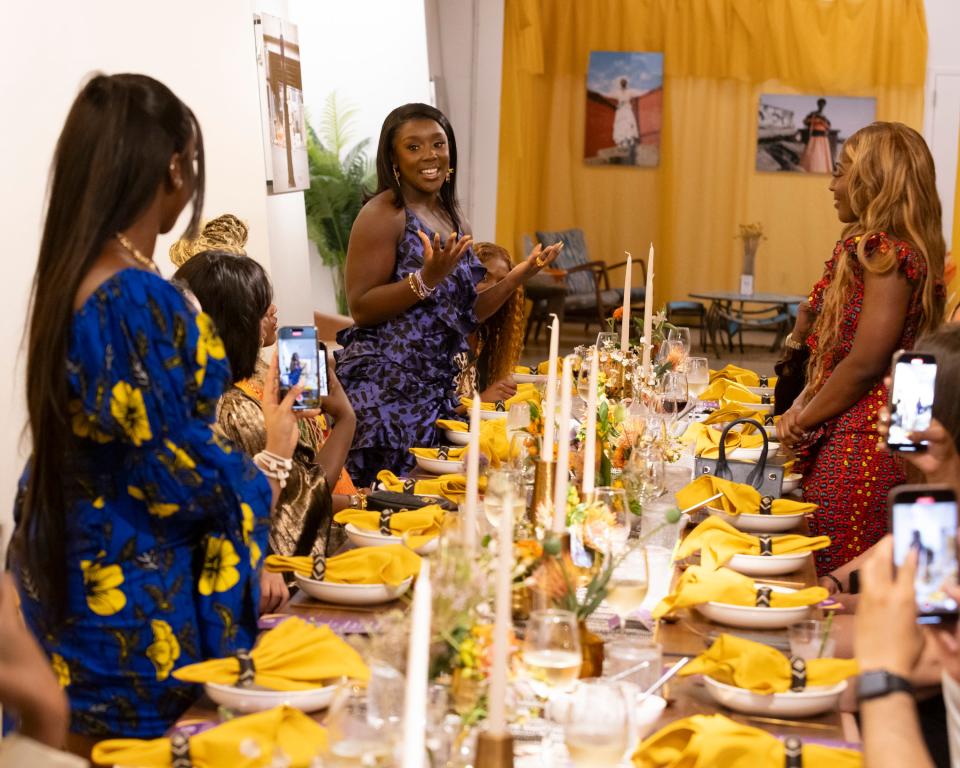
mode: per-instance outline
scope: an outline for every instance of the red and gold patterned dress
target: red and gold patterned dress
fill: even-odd
[[[803,472],[803,499],[820,506],[811,525],[811,535],[828,535],[832,541],[831,546],[815,553],[818,574],[824,574],[848,562],[877,542],[888,530],[886,503],[888,490],[906,480],[901,460],[878,447],[879,435],[876,427],[879,408],[886,404],[887,394],[881,376],[859,401],[815,430],[812,443],[799,452],[798,471]],[[822,309],[825,290],[831,284],[839,259],[849,259],[854,277],[841,322],[842,328],[836,348],[825,353],[824,376],[829,377],[838,365],[851,351],[862,307],[864,294],[863,268],[857,258],[858,237],[852,237],[837,244],[809,298],[811,309],[818,314]],[[870,236],[865,249],[866,256],[895,249],[899,270],[912,285],[912,293],[898,347],[908,349],[914,345],[922,319],[922,298],[927,272],[926,260],[910,244],[879,233]],[[812,355],[817,354],[818,338],[815,332],[807,340]]]

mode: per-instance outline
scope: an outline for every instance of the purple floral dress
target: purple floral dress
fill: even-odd
[[[399,315],[373,327],[351,327],[337,334],[343,349],[337,353],[337,373],[357,415],[357,429],[346,467],[358,487],[370,486],[382,468],[404,476],[416,464],[409,448],[436,444],[436,419],[452,418],[457,402],[455,380],[459,370],[454,358],[467,351],[467,338],[478,324],[475,312],[476,286],[486,272],[471,248],[467,250],[452,273],[445,278],[430,296]],[[416,232],[420,229],[432,239],[433,233],[407,208],[405,228],[398,246],[392,281],[401,280],[423,266],[423,248]]]

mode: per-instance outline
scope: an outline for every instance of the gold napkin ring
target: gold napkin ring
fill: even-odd
[[[441,445],[437,450],[437,456],[439,460],[448,460],[449,456],[449,447]]]
[[[763,496],[760,501],[759,508],[759,513],[764,515],[768,515],[772,514],[772,505],[774,500],[772,496]]]
[[[379,532],[384,535],[391,535],[391,529],[390,522],[393,512],[392,510],[385,509],[380,511],[379,524]]]
[[[416,481],[408,477],[403,483],[403,493],[413,494],[415,491]]]
[[[802,742],[798,737],[791,736],[784,739],[784,746],[785,768],[802,768],[803,763],[802,758]]]
[[[502,412],[506,410],[505,403],[503,400],[497,400],[495,403],[495,411]]]
[[[242,688],[249,688],[253,686],[255,678],[255,670],[254,663],[249,650],[245,649],[238,649],[235,654],[237,660],[239,665],[239,671],[237,687]]]
[[[765,607],[769,608],[771,604],[772,587],[763,585],[756,588],[756,607]]]
[[[806,661],[798,657],[790,657],[791,673],[791,685],[790,690],[797,692],[805,690],[807,682],[807,676]]]
[[[326,557],[323,553],[314,554],[313,562],[312,579],[319,581],[323,581],[325,577],[326,567]]]
[[[767,535],[760,535],[758,537],[760,548],[760,556],[772,556],[772,538]]]
[[[177,731],[170,736],[171,764],[171,768],[192,768],[192,762],[190,754],[189,738],[183,732]]]

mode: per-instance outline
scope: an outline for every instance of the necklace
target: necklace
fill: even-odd
[[[128,237],[121,232],[117,232],[116,237],[122,247],[128,251],[135,261],[145,268],[155,273],[159,273],[159,269],[153,260],[146,257],[140,252]]]

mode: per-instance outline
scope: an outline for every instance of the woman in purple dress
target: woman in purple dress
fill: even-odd
[[[362,209],[352,229],[346,263],[346,288],[350,310],[356,325],[338,334],[343,348],[337,355],[337,372],[357,415],[357,430],[346,467],[358,487],[370,485],[382,468],[403,476],[415,464],[409,448],[435,445],[436,419],[453,417],[456,405],[455,380],[458,370],[455,358],[467,349],[467,338],[480,321],[492,315],[517,288],[555,258],[558,246],[535,250],[496,285],[479,293],[475,288],[486,272],[471,249],[471,229],[460,211],[455,190],[456,145],[452,126],[440,111],[426,104],[407,104],[392,111],[383,122],[377,154],[378,190]]]

